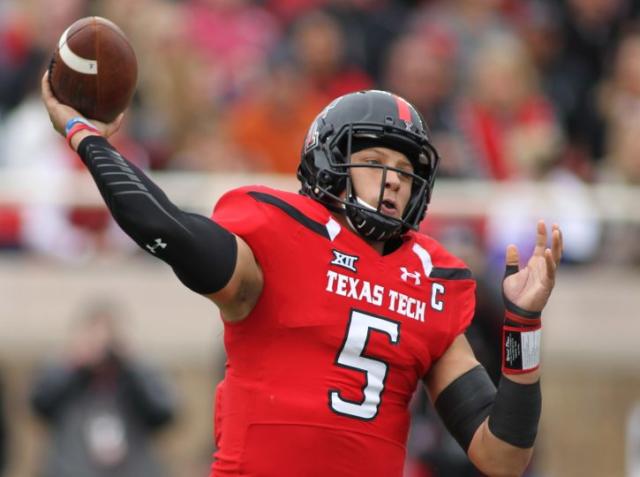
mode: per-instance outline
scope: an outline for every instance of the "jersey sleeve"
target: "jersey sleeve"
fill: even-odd
[[[257,188],[247,187],[242,187],[225,193],[219,200],[215,206],[211,217],[214,221],[231,232],[249,242],[251,238],[262,231],[269,226],[269,211],[259,202],[254,199],[249,193],[258,189]]]
[[[476,300],[476,283],[471,271],[465,262],[451,253],[439,244],[433,241],[429,243],[434,262],[434,268],[431,273],[431,277],[442,285],[444,289],[442,298],[445,304],[444,306],[447,311],[447,332],[442,342],[442,348],[438,349],[435,358],[437,359],[444,354],[458,336],[464,333],[470,325],[475,314]]]
[[[476,299],[475,295],[476,285],[475,280],[468,278],[461,280],[448,280],[445,283],[447,299],[446,300],[446,308],[448,309],[446,330],[443,334],[442,339],[438,340],[437,344],[434,348],[432,354],[432,360],[435,362],[446,352],[453,342],[459,335],[464,333],[471,323],[475,312],[475,303]]]
[[[451,339],[449,345],[459,335],[465,332],[471,323],[475,312],[476,296],[476,282],[472,279],[467,279],[459,282],[456,287],[456,291],[458,295],[455,301],[455,310],[451,322]]]
[[[256,199],[256,195],[261,193],[269,194],[273,191],[261,186],[237,188],[222,196],[215,207],[212,216],[212,220],[237,236],[243,239],[250,248],[256,260],[260,265],[264,273],[270,273],[280,265],[285,258],[281,256],[287,248],[294,246],[295,235],[287,216],[278,209],[266,203]]]

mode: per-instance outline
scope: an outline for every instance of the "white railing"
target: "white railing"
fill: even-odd
[[[528,210],[537,212],[542,216],[558,212],[558,202],[567,203],[574,201],[582,203],[581,213],[583,218],[596,218],[606,222],[640,222],[640,186],[612,184],[585,185],[565,182],[545,183],[520,182],[500,183],[484,181],[438,179],[429,212],[454,217],[470,217],[486,215],[489,210],[498,211],[505,202],[527,199]],[[38,204],[75,205],[102,205],[102,200],[92,180],[86,172],[43,173],[37,170],[0,171],[0,204],[33,205]],[[155,172],[150,175],[176,203],[191,210],[207,212],[225,191],[244,185],[260,184],[291,191],[299,189],[296,177],[284,175],[171,172]]]

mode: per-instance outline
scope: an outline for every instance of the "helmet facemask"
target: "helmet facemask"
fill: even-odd
[[[325,204],[329,198],[332,203],[331,209],[343,212],[354,229],[367,240],[384,241],[400,236],[409,229],[416,229],[424,216],[434,178],[438,160],[435,150],[427,143],[421,147],[418,142],[405,137],[407,133],[397,134],[393,130],[381,131],[377,124],[350,124],[328,142],[320,145],[329,163],[330,168],[319,171],[314,191],[317,197],[323,197]],[[385,190],[386,178],[389,171],[408,177],[412,180],[410,197],[404,208],[401,218],[392,217],[381,212]],[[369,147],[386,147],[405,154],[415,169],[413,173],[386,165],[370,164],[353,164],[351,158],[353,154]],[[382,170],[379,192],[376,204],[369,204],[359,197],[353,183],[351,171],[356,168],[373,168]]]

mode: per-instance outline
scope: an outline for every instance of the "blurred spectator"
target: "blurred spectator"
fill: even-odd
[[[256,89],[250,96],[232,107],[229,114],[228,123],[230,135],[255,170],[269,171],[274,173],[295,174],[300,160],[300,150],[309,125],[326,104],[325,96],[319,94],[306,83],[298,68],[291,62],[281,61],[273,63],[260,88]]]
[[[637,186],[640,185],[640,114],[630,116],[623,122],[616,122],[610,133],[609,140],[609,153],[604,160],[601,169],[601,179],[609,183],[617,183]]]
[[[121,2],[117,0],[104,0],[101,11],[124,26],[125,31],[130,32],[140,64],[138,103],[132,108],[133,130],[150,153],[152,167],[197,170],[238,171],[251,169],[251,163],[243,160],[234,144],[230,143],[226,125],[220,120],[229,104],[253,91],[265,73],[265,58],[280,36],[279,23],[266,10],[246,0],[191,0],[184,2],[172,2],[164,0],[146,0],[142,2]]]
[[[132,249],[109,216],[100,209],[70,208],[60,205],[60,201],[74,191],[63,176],[65,171],[79,169],[80,162],[59,137],[51,131],[49,120],[39,98],[39,81],[60,35],[73,21],[87,13],[87,0],[63,0],[50,5],[42,0],[31,0],[13,4],[12,14],[7,17],[7,25],[21,26],[23,63],[15,62],[8,68],[0,68],[0,91],[5,86],[9,89],[8,96],[19,100],[12,109],[7,111],[0,125],[0,167],[5,171],[33,171],[34,187],[48,199],[46,203],[30,204],[19,209],[11,204],[0,206],[0,246],[26,248],[64,259],[81,260],[97,249],[112,246]],[[120,134],[122,143],[139,163],[145,163],[145,152],[127,139],[126,134]],[[15,89],[10,85],[19,80],[20,87]],[[0,49],[0,65],[2,60],[4,49]],[[5,18],[1,17],[0,32]],[[39,184],[37,178],[46,178]]]
[[[139,477],[164,475],[163,468],[150,451],[149,438],[153,432],[165,426],[173,417],[175,406],[174,397],[158,374],[132,359],[121,336],[116,312],[112,305],[96,304],[77,324],[70,342],[65,362],[49,366],[38,374],[32,393],[33,410],[50,425],[51,432],[51,446],[40,475],[60,477],[88,477],[97,476]]]
[[[417,107],[425,119],[431,132],[432,141],[444,159],[441,163],[439,171],[440,176],[456,175],[465,166],[461,164],[464,153],[460,146],[461,142],[458,136],[454,105],[455,101],[455,59],[451,44],[444,38],[438,38],[421,33],[409,33],[398,38],[389,51],[384,74],[384,87],[405,98]]]
[[[339,22],[327,13],[315,11],[297,20],[293,27],[293,33],[290,40],[294,58],[300,68],[301,73],[309,86],[324,96],[326,102],[343,95],[358,90],[369,89],[372,85],[372,81],[365,72],[360,69],[347,58],[347,44],[345,34]]]
[[[191,127],[186,129],[182,139],[171,163],[172,167],[184,170],[225,172],[229,173],[254,171],[261,170],[262,166],[261,161],[250,154],[243,154],[243,144],[238,144],[230,137],[229,128],[235,126],[227,124],[222,119],[199,120]]]
[[[493,37],[498,33],[507,34],[512,32],[511,26],[501,13],[504,0],[449,0],[439,2],[429,3],[414,16],[410,28],[423,33],[431,37],[438,38],[451,44],[456,56],[456,77],[460,80],[464,80],[468,74],[478,49],[485,41],[487,37]]]
[[[62,0],[51,4],[43,0],[30,0],[14,4],[16,17],[23,19],[28,49],[32,64],[21,77],[20,102],[5,115],[0,125],[0,168],[9,172],[30,172],[33,186],[44,200],[38,203],[28,203],[20,208],[9,206],[0,207],[0,227],[7,225],[0,232],[0,239],[7,244],[35,251],[58,258],[75,261],[83,260],[99,249],[118,248],[125,251],[133,249],[102,206],[98,209],[64,206],[64,199],[73,197],[76,191],[64,174],[68,171],[85,171],[76,155],[70,151],[62,139],[51,130],[49,118],[40,101],[39,83],[51,53],[55,48],[62,33],[71,23],[88,13],[88,0]],[[146,154],[139,146],[131,141],[124,130],[117,139],[139,165],[146,165]],[[22,71],[18,65],[13,72]],[[0,67],[0,77],[4,70]]]
[[[615,123],[615,127],[610,131],[608,143],[609,151],[602,162],[599,172],[599,177],[602,182],[613,184],[619,184],[638,187],[640,183],[640,114],[629,115],[626,121]],[[604,229],[604,239],[602,249],[602,259],[608,263],[627,266],[640,266],[640,243],[637,238],[640,234],[640,224],[631,220],[620,220],[606,225]],[[618,216],[632,216],[637,203],[623,200],[623,196],[606,201],[603,205],[603,210],[612,211]]]
[[[208,124],[215,119],[218,112],[218,103],[225,92],[221,71],[215,63],[206,58],[203,50],[194,46],[189,37],[187,15],[185,4],[160,0],[141,0],[134,2],[122,2],[118,0],[103,0],[100,4],[100,14],[112,19],[126,32],[135,49],[139,65],[138,91],[128,114],[132,133],[148,151],[150,166],[155,169],[169,168],[180,168],[184,166],[175,156],[177,151],[183,148],[187,136],[193,133],[193,127],[185,127],[185,123],[195,125],[198,129],[202,123]]]
[[[264,2],[267,7],[286,23],[288,23],[294,20],[300,16],[310,11],[322,6],[332,0],[265,0]]]
[[[331,0],[326,10],[341,23],[344,39],[342,49],[351,63],[360,67],[372,78],[376,84],[381,83],[382,74],[384,63],[389,47],[399,35],[406,33],[407,20],[411,13],[410,7],[397,0]]]
[[[34,87],[38,86],[42,64],[46,62],[53,51],[61,34],[72,22],[86,14],[87,0],[62,0],[51,3],[44,0],[26,0],[22,2],[3,2],[0,6],[0,116],[16,107]]]
[[[389,51],[384,74],[384,86],[395,93],[405,98],[416,106],[425,119],[431,131],[445,131],[453,129],[455,121],[453,117],[452,102],[455,89],[454,56],[451,45],[444,41],[418,33],[410,33],[400,37],[393,44]]]
[[[86,259],[99,251],[131,251],[136,250],[103,207],[72,206],[66,205],[65,199],[72,199],[79,191],[68,172],[88,173],[81,165],[80,159],[68,148],[63,139],[51,129],[50,122],[37,93],[33,91],[0,125],[0,165],[7,171],[28,172],[42,201],[25,204],[19,212],[18,232],[20,241],[25,248],[54,258],[78,262]],[[126,126],[114,139],[136,164],[143,167],[147,165],[146,152],[126,135]]]
[[[640,29],[629,30],[622,39],[616,51],[610,73],[601,84],[598,100],[599,110],[606,124],[606,148],[603,163],[599,169],[598,179],[602,181],[635,185],[640,184],[640,161],[638,157],[640,146],[638,139],[640,120]]]
[[[562,35],[559,2],[553,2],[546,0],[531,0],[524,2],[519,2],[521,6],[513,16],[514,23],[521,39],[527,50],[528,55],[538,74],[541,88],[551,101],[560,120],[562,120],[567,108],[565,102],[575,94],[574,86],[571,82],[571,78],[563,74],[564,68],[561,57],[562,51]]]
[[[39,80],[50,55],[57,44],[59,36],[70,23],[85,14],[87,5],[86,0],[63,0],[50,4],[42,0],[28,0],[20,2],[8,1],[0,2],[0,143],[3,143],[3,121],[9,121],[9,116],[28,101],[29,94],[39,87]],[[22,219],[20,210],[12,204],[0,204],[0,248],[21,248]],[[0,169],[12,163],[16,164],[15,156],[23,157],[15,149],[21,145],[6,144],[5,140],[5,147],[0,144]],[[24,135],[28,135],[27,130],[32,127],[30,122],[20,124]],[[29,120],[28,116],[20,120]],[[40,104],[37,109],[42,109]]]
[[[221,70],[226,93],[232,96],[244,93],[245,89],[253,84],[262,72],[264,61],[271,49],[276,45],[281,33],[277,19],[264,8],[249,0],[188,0],[185,5],[186,31],[193,46],[205,55],[206,59],[214,62]]]
[[[504,198],[493,201],[494,206],[487,211],[486,244],[493,274],[501,274],[504,261],[504,249],[510,243],[515,243],[522,250],[532,250],[530,223],[542,217],[549,223],[563,223],[566,252],[563,257],[565,261],[579,263],[590,262],[596,257],[601,238],[602,228],[593,212],[595,205],[583,182],[570,168],[560,167],[564,148],[564,138],[550,103],[541,91],[536,73],[521,42],[513,36],[498,34],[488,38],[480,45],[473,62],[469,78],[468,97],[462,100],[458,109],[459,127],[465,141],[463,145],[466,160],[459,172],[461,176],[474,176],[514,182],[512,188],[504,190]],[[522,181],[552,184],[543,195],[525,187]]]
[[[627,24],[633,21],[632,11],[632,2],[627,0],[563,0],[560,4],[561,8],[560,15],[562,37],[559,67],[555,74],[560,82],[572,86],[563,89],[565,94],[557,97],[557,107],[563,119],[570,141],[586,160],[602,157],[603,152],[604,128],[597,110],[597,98],[596,89],[613,54],[621,34]]]
[[[14,108],[23,99],[29,84],[33,78],[33,70],[39,68],[43,60],[43,52],[37,51],[29,34],[25,19],[19,12],[10,10],[7,5],[3,5],[4,9],[0,11],[0,119],[8,111]]]
[[[458,113],[459,127],[466,141],[467,165],[462,174],[502,180],[530,177],[544,163],[556,160],[562,149],[562,134],[551,104],[542,94],[536,72],[522,44],[514,36],[498,34],[486,39],[478,48],[468,77],[467,97],[462,100]]]
[[[616,51],[610,75],[602,83],[599,101],[599,110],[606,123],[606,131],[619,132],[618,130],[640,117],[640,31],[635,30],[624,37]],[[609,150],[616,147],[616,138],[609,138]]]
[[[558,73],[561,66],[559,58],[562,50],[562,44],[558,6],[554,3],[544,0],[531,0],[526,2],[521,2],[522,7],[513,16],[514,23],[518,35],[527,49],[529,57],[539,74],[541,83],[546,93],[556,101],[561,101],[564,96],[571,93],[569,84],[562,84],[557,80],[562,79]]]

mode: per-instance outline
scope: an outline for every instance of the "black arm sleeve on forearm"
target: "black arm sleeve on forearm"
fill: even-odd
[[[170,201],[160,188],[149,179],[142,171],[119,154],[104,137],[90,136],[80,141],[78,153],[91,173],[107,206],[117,223],[140,247],[169,264],[182,282],[195,292],[204,294],[219,291],[227,284],[235,268],[237,256],[237,246],[234,235],[206,217],[182,211]]]

